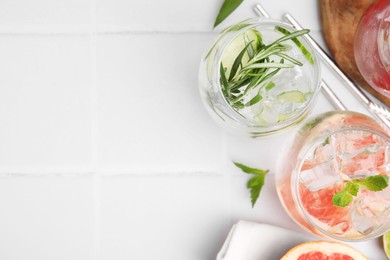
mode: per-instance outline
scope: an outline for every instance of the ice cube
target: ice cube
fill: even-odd
[[[380,226],[380,223],[378,223],[378,220],[370,209],[366,207],[366,206],[363,202],[359,201],[356,206],[353,210],[351,215],[352,223],[353,227],[360,233],[364,235],[368,235]]]
[[[380,226],[375,223],[372,218],[367,217],[363,214],[357,214],[356,212],[352,214],[352,224],[355,229],[360,233],[363,235],[368,235],[371,233]]]
[[[377,174],[379,169],[379,165],[383,159],[383,149],[380,138],[376,135],[361,131],[347,131],[332,135],[330,143],[334,149],[340,168],[340,172],[352,179],[361,178],[372,175]]]
[[[382,148],[379,152],[381,153],[379,158],[378,161],[378,167],[380,170],[381,174],[385,174],[390,175],[390,145],[386,145],[386,146]]]
[[[281,71],[272,78],[273,82],[278,86],[279,86],[278,90],[281,91],[298,90],[305,93],[308,92],[312,91],[310,80],[302,71],[299,66],[295,66],[295,67],[290,69],[284,70]]]
[[[352,222],[355,229],[361,234],[366,235],[379,228],[390,221],[390,207],[389,200],[384,198],[384,191],[380,192],[375,192],[364,190],[359,192],[359,198],[356,202],[355,206],[352,212]]]
[[[333,150],[333,149],[330,144],[328,144],[324,143],[324,144],[316,148],[314,152],[314,160],[315,160],[317,164],[333,160],[335,157]],[[324,142],[328,142],[327,140]],[[337,161],[333,162],[336,163],[336,162]]]
[[[337,165],[336,160],[333,159],[314,165],[311,168],[301,171],[300,175],[300,179],[301,183],[305,185],[308,190],[312,191],[317,191],[321,189],[325,188],[329,186],[342,181],[341,177],[337,170]]]
[[[378,149],[376,147],[378,144],[377,136],[371,133],[360,131],[350,130],[352,131],[345,131],[334,134],[331,136],[330,141],[335,150],[336,153],[342,154],[346,156],[350,155],[352,156],[358,154],[367,149],[370,149],[367,147],[371,147],[376,150]]]
[[[343,235],[344,234],[348,231],[350,227],[350,223],[347,221],[343,221],[333,226],[331,226],[328,228],[330,233],[339,235]]]
[[[270,98],[265,100],[264,100],[262,109],[260,113],[256,115],[255,119],[263,123],[274,123],[278,122],[279,118],[279,113],[273,108],[274,104],[274,100]]]
[[[377,161],[378,163],[378,156],[377,152],[370,152],[367,150],[365,150],[360,153],[356,154],[353,156],[342,154],[338,156],[338,159],[340,167],[340,172],[347,175],[352,179],[364,178],[365,177],[377,174],[378,172]]]
[[[290,102],[275,102],[274,107],[275,111],[276,111],[281,114],[289,114],[293,111],[295,110],[294,104]]]

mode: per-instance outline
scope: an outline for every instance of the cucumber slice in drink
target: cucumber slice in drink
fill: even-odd
[[[263,44],[261,34],[256,30],[252,29],[243,33],[238,36],[232,41],[228,45],[225,50],[222,57],[222,61],[223,67],[227,68],[226,75],[229,76],[232,67],[235,60],[240,53],[245,47],[250,42],[252,46],[255,51],[259,46]],[[248,53],[245,53],[242,59],[242,66],[245,66],[249,60],[249,56]]]
[[[281,122],[286,120],[290,118],[295,114],[293,113],[289,114],[281,114],[280,113],[278,122]]]
[[[277,96],[277,100],[280,102],[288,102],[293,103],[291,102],[298,103],[303,103],[305,100],[305,95],[301,91],[295,90],[291,90],[293,91],[289,91],[283,92]]]

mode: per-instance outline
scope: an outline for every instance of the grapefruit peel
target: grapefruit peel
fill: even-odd
[[[342,259],[365,260],[369,259],[357,250],[347,245],[340,243],[336,242],[322,241],[312,241],[310,242],[305,242],[298,245],[289,250],[280,260],[298,260],[313,259],[312,256],[323,257],[321,258],[314,258],[317,259],[326,259],[330,260],[335,259]]]

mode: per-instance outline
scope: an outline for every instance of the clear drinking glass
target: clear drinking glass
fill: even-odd
[[[354,52],[356,63],[362,75],[371,86],[380,93],[390,98],[390,0],[379,0],[366,11],[359,24],[355,33]]]
[[[199,71],[199,86],[203,102],[212,118],[226,130],[230,132],[247,135],[255,137],[269,135],[280,131],[298,123],[308,114],[314,103],[320,88],[320,66],[316,55],[310,43],[300,36],[295,41],[289,40],[279,44],[286,46],[288,55],[299,61],[302,65],[281,69],[274,75],[257,84],[249,91],[243,99],[238,102],[242,107],[238,108],[231,101],[235,95],[239,96],[246,91],[237,91],[230,96],[221,88],[225,86],[222,81],[221,66],[225,68],[224,73],[227,79],[232,70],[235,59],[244,47],[248,47],[243,57],[240,69],[244,68],[251,60],[248,51],[250,43],[254,45],[260,42],[259,35],[265,46],[269,45],[287,34],[297,30],[283,22],[266,18],[257,18],[244,21],[227,28],[221,32],[202,58]],[[267,62],[281,62],[285,64],[293,64],[285,58],[272,54]],[[257,98],[257,104],[249,105]],[[246,82],[246,86],[252,83]],[[272,69],[267,72],[276,71]]]
[[[343,111],[345,112],[329,112],[310,119],[296,134],[285,154],[281,157],[276,175],[276,186],[279,197],[285,209],[293,220],[306,230],[318,235],[346,241],[359,241],[379,236],[390,229],[390,188],[384,185],[390,173],[390,135],[377,122],[365,115],[359,113]],[[336,203],[340,196],[350,202],[342,205]],[[382,190],[372,190],[381,186]]]

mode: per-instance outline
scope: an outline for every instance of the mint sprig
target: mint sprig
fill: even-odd
[[[348,206],[352,201],[353,200],[353,196],[357,196],[357,194],[359,190],[359,186],[349,181],[348,181],[343,189],[339,192],[333,195],[332,199],[332,203],[337,206],[344,207]]]
[[[373,176],[369,176],[362,180],[353,180],[353,183],[364,187],[368,190],[373,191],[380,191],[384,189],[388,186],[389,177],[388,176],[380,175],[377,175]]]
[[[348,206],[353,200],[353,196],[357,196],[360,189],[366,189],[370,191],[380,191],[384,189],[388,186],[389,177],[382,175],[377,175],[373,176],[369,176],[363,179],[358,179],[350,181],[346,181],[346,184],[343,189],[339,192],[334,194],[332,198],[332,202],[335,206],[344,207]]]
[[[250,189],[252,206],[253,208],[260,194],[262,188],[264,184],[266,174],[270,171],[269,170],[265,170],[254,168],[249,167],[240,163],[234,162],[234,164],[244,172],[249,174],[253,174],[254,176],[249,180],[247,184],[247,188]]]

